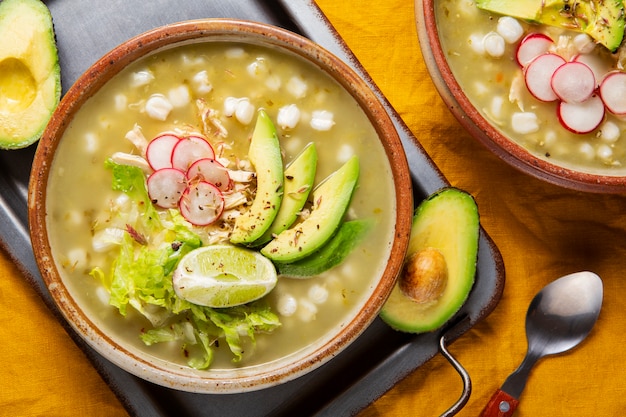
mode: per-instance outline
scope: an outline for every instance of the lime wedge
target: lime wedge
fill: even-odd
[[[191,303],[215,308],[230,307],[247,303],[261,298],[273,289],[277,281],[277,273],[273,263],[258,252],[230,245],[213,245],[196,249],[190,252],[182,258],[174,273],[173,280],[173,285],[177,295]]]

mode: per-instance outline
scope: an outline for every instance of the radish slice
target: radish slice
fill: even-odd
[[[613,70],[612,63],[608,60],[604,59],[597,55],[593,54],[579,54],[572,58],[572,61],[577,62],[581,62],[585,64],[593,71],[596,81],[598,85],[600,84],[605,75]]]
[[[214,150],[207,140],[198,136],[190,136],[180,140],[176,145],[173,150],[171,159],[172,167],[185,171],[196,161],[203,158],[209,158],[214,159],[215,155]]]
[[[603,80],[600,85],[600,95],[608,111],[617,115],[626,115],[626,73],[618,71],[614,71],[609,73]]]
[[[556,70],[566,62],[561,56],[551,53],[546,53],[535,58],[526,68],[524,73],[526,85],[530,93],[539,100],[546,102],[555,101],[558,97],[553,90],[551,86],[551,81]]]
[[[171,162],[173,149],[180,140],[180,138],[176,135],[167,133],[159,136],[150,141],[146,149],[146,158],[151,168],[155,171],[164,168],[171,168],[172,164]]]
[[[556,69],[551,80],[551,86],[555,94],[563,101],[570,103],[580,103],[591,97],[596,87],[596,80],[593,72],[591,68],[582,62],[567,62]]]
[[[582,103],[572,103],[560,102],[557,109],[558,118],[563,127],[575,133],[582,134],[591,132],[597,128],[604,118],[605,112],[604,104],[599,96],[594,95],[590,98]]]
[[[187,177],[190,182],[201,181],[205,181],[213,184],[221,191],[228,191],[232,185],[228,170],[220,163],[214,159],[206,158],[202,158],[192,164],[187,171]]]
[[[216,221],[222,214],[224,207],[224,199],[222,194],[218,188],[212,184],[204,181],[200,181],[190,185],[185,189],[179,203],[179,209],[182,215],[190,222],[195,225],[200,226],[208,225]]]
[[[151,201],[156,205],[162,208],[176,208],[186,186],[186,177],[184,172],[174,168],[162,168],[152,173],[148,178],[147,183],[148,193]]]
[[[546,53],[554,43],[550,37],[541,33],[531,33],[523,38],[518,47],[516,53],[516,60],[521,67],[525,67],[537,57]]]

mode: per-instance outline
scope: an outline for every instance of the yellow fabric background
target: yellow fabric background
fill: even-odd
[[[414,21],[414,6],[410,0],[363,1],[359,0],[318,0],[318,4],[395,108],[451,183],[472,193],[479,206],[482,224],[501,250],[506,268],[506,287],[500,303],[491,315],[451,345],[450,349],[471,374],[473,386],[471,399],[459,416],[476,416],[494,391],[517,366],[525,354],[524,318],[530,300],[545,284],[562,275],[584,269],[595,271],[604,279],[605,297],[600,319],[588,339],[574,351],[542,360],[532,372],[517,412],[517,416],[621,416],[626,406],[626,350],[623,345],[626,329],[624,318],[626,282],[626,196],[586,194],[567,190],[537,180],[518,172],[495,157],[465,133],[444,105],[431,83],[420,53]],[[123,407],[4,253],[0,259],[0,416],[127,416]],[[361,413],[362,417],[389,416],[438,416],[461,395],[461,380],[445,359],[438,355]]]

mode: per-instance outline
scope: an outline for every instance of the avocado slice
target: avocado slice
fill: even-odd
[[[373,219],[358,219],[344,222],[340,225],[336,233],[319,249],[310,255],[298,261],[291,263],[275,263],[280,275],[295,278],[307,278],[318,275],[342,263],[343,261],[362,240],[367,235],[373,224]]]
[[[545,0],[476,0],[476,4],[478,8],[495,13],[513,17],[520,19],[536,22],[538,17],[541,12]]]
[[[283,189],[284,171],[280,147],[275,126],[264,110],[259,110],[249,149],[248,156],[255,169],[257,177],[257,188],[255,197],[249,209],[236,220],[230,239],[231,243],[248,245],[260,238],[270,226],[275,219],[283,198]]]
[[[58,56],[51,14],[45,4],[38,0],[2,0],[0,4],[0,75],[0,149],[15,149],[27,147],[39,139],[59,102],[61,94],[61,80]]]
[[[613,52],[621,45],[624,35],[624,29],[626,20],[623,0],[477,0],[477,6],[482,9],[496,13],[515,17],[542,24],[559,27],[588,34],[597,42],[605,46],[609,51]]]
[[[270,227],[258,240],[253,243],[256,247],[267,243],[276,235],[288,228],[295,222],[300,212],[304,206],[310,193],[313,188],[317,165],[317,151],[314,143],[311,142],[296,156],[286,168],[284,172],[284,192],[283,199],[278,212],[273,222]]]
[[[401,277],[380,312],[380,317],[393,328],[400,331],[412,333],[420,333],[435,330],[447,322],[460,308],[468,297],[475,279],[479,234],[479,215],[475,201],[469,194],[461,190],[450,187],[439,191],[421,203],[415,211],[407,255],[407,263]],[[427,253],[436,269],[441,272],[437,258],[431,256],[438,253],[442,254],[447,281],[437,289],[436,297],[418,302],[408,295],[402,280],[408,278],[406,273],[410,260]]]
[[[313,191],[312,197],[313,205],[310,215],[306,219],[289,229],[283,231],[261,249],[261,253],[273,261],[282,263],[293,262],[304,258],[316,251],[330,239],[340,224],[351,200],[352,195],[357,183],[359,175],[359,158],[353,155],[344,165],[321,182]]]

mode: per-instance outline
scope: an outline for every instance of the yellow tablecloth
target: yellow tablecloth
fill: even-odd
[[[518,409],[518,416],[621,416],[626,406],[625,298],[626,290],[626,196],[584,194],[556,187],[521,174],[492,155],[465,132],[449,112],[433,87],[421,58],[414,20],[414,7],[411,0],[362,1],[358,0],[318,0],[318,4],[451,183],[472,193],[477,200],[483,226],[500,248],[506,267],[506,287],[500,303],[491,315],[451,345],[450,349],[470,373],[473,384],[472,396],[460,416],[476,416],[494,391],[517,366],[525,354],[524,318],[530,300],[545,284],[562,275],[584,269],[595,271],[604,279],[605,299],[599,321],[587,340],[572,352],[542,360],[533,371]],[[2,253],[0,262],[0,416],[127,416],[123,407],[20,274],[6,254]],[[461,391],[461,380],[445,359],[438,355],[362,412],[361,416],[438,416],[457,400]]]

